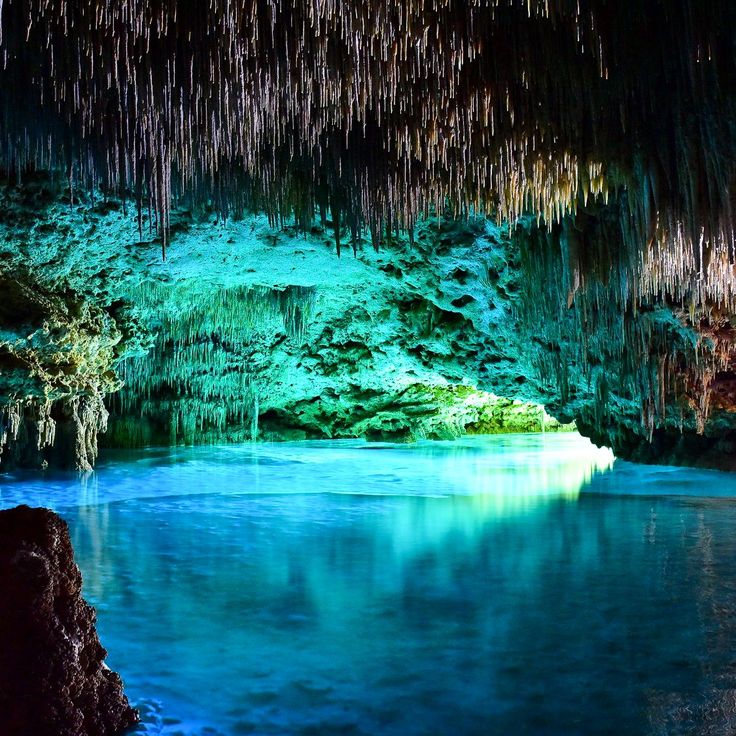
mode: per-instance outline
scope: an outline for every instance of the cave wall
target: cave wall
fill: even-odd
[[[315,224],[307,235],[255,215],[227,224],[210,215],[179,210],[172,214],[172,236],[167,260],[161,258],[158,233],[144,229],[143,239],[119,201],[78,197],[73,204],[60,184],[41,176],[20,186],[1,186],[0,271],[8,298],[0,317],[4,328],[1,352],[3,466],[55,463],[87,468],[95,461],[97,437],[110,446],[273,439],[364,437],[379,439],[449,438],[468,431],[539,430],[542,414],[525,401],[547,406],[546,428],[573,421],[584,434],[634,460],[732,467],[734,432],[733,339],[728,311],[685,296],[633,288],[631,279],[648,280],[657,263],[634,263],[614,225],[622,220],[615,207],[587,209],[551,228],[526,218],[511,229],[481,218],[459,222],[446,217],[422,221],[410,236],[386,238],[377,251],[363,241],[355,254],[336,256],[332,227]]]
[[[39,293],[61,298],[48,317],[4,339],[5,373],[28,378],[28,386],[2,388],[2,441],[5,459],[49,461],[54,428],[68,427],[66,450],[80,467],[90,466],[95,450],[92,436],[105,425],[101,398],[115,393],[108,369],[121,372],[128,388],[113,401],[112,441],[124,443],[232,436],[436,436],[478,423],[458,397],[467,386],[546,403],[557,418],[576,418],[582,430],[630,458],[729,464],[734,400],[732,317],[736,310],[736,64],[733,1],[490,0],[484,3],[265,1],[200,4],[0,1],[0,121],[0,168],[10,184],[0,192],[0,262],[4,274],[21,284],[29,273]],[[111,315],[122,335],[109,361],[86,318],[62,312],[66,301]],[[294,330],[307,304],[290,300],[302,288],[314,291],[310,322]],[[74,345],[89,357],[59,368]],[[258,325],[234,320],[239,302]],[[474,233],[473,214],[497,219]],[[336,260],[342,245],[351,245],[356,258]],[[70,337],[55,353],[56,328]],[[44,345],[31,341],[49,325]]]
[[[509,298],[518,288],[518,276],[507,262],[507,242],[498,229],[482,221],[470,225],[426,223],[416,231],[412,245],[404,237],[376,253],[368,246],[355,255],[336,259],[331,235],[316,228],[309,239],[267,229],[245,238],[239,225],[216,258],[238,286],[211,284],[197,293],[185,272],[198,234],[178,239],[183,251],[170,258],[181,259],[182,281],[158,287],[144,308],[159,326],[154,349],[145,357],[125,361],[120,368],[124,388],[110,399],[110,430],[103,441],[116,445],[234,440],[363,437],[401,441],[422,438],[451,438],[468,431],[512,431],[541,429],[541,409],[496,398],[489,391],[519,397],[525,374],[508,342],[509,335],[490,331],[489,325],[510,322]],[[559,423],[547,416],[545,428],[556,429]],[[147,301],[143,294],[135,300],[139,306]],[[284,280],[272,277],[281,267]]]
[[[0,272],[12,280],[33,273],[32,293],[57,295],[55,319],[76,312],[96,315],[105,325],[92,330],[77,324],[68,344],[88,353],[76,370],[90,379],[58,387],[46,372],[36,387],[28,370],[18,372],[18,392],[6,389],[9,373],[2,370],[4,404],[32,396],[26,430],[9,434],[5,459],[26,465],[63,461],[85,469],[93,464],[97,439],[110,446],[227,441],[365,436],[374,439],[452,438],[465,432],[555,430],[559,422],[528,402],[543,399],[534,385],[525,386],[528,372],[516,346],[512,302],[519,290],[519,274],[505,233],[484,219],[462,224],[445,219],[422,223],[412,237],[394,238],[376,253],[367,242],[354,254],[337,257],[331,228],[316,225],[306,237],[288,227],[274,228],[261,216],[227,224],[180,210],[172,222],[172,242],[166,262],[161,257],[157,233],[145,229],[143,240],[120,202],[68,197],[60,183],[42,177],[19,186],[2,186]],[[37,454],[31,421],[37,413],[54,418],[57,431]],[[37,363],[51,366],[58,357],[52,346],[42,346]],[[9,319],[16,342],[25,329],[14,306]],[[73,444],[60,429],[63,420],[76,431]],[[35,320],[49,326],[48,314]]]

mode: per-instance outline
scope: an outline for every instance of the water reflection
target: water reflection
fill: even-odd
[[[53,503],[70,522],[87,595],[98,604],[102,637],[133,698],[145,706],[148,732],[242,734],[599,734],[732,733],[736,653],[736,508],[731,501],[671,495],[673,490],[722,489],[721,474],[646,469],[617,463],[576,436],[524,436],[398,447],[339,442],[144,453],[112,464],[87,479],[54,478],[48,486],[29,476],[1,485],[2,504]]]

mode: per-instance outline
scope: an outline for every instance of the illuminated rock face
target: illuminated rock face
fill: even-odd
[[[305,239],[282,233],[270,244],[268,230],[253,238],[242,225],[231,228],[233,243],[201,255],[205,263],[224,263],[222,270],[241,282],[236,287],[222,283],[219,269],[197,295],[187,274],[197,236],[178,240],[185,251],[177,255],[174,241],[169,255],[172,269],[183,268],[180,284],[155,288],[160,328],[154,349],[143,359],[125,361],[119,372],[127,386],[109,401],[112,417],[106,442],[118,444],[214,441],[224,439],[277,439],[365,437],[400,441],[424,437],[448,439],[475,427],[510,429],[513,413],[500,417],[502,403],[475,390],[479,385],[517,396],[519,369],[503,336],[489,331],[490,322],[512,320],[507,297],[495,297],[495,288],[516,290],[517,275],[508,267],[505,240],[499,231],[480,222],[468,227],[447,223],[418,227],[413,247],[403,238],[376,255],[371,248],[337,260],[329,234]],[[528,407],[526,422],[515,425],[540,429],[540,408]],[[489,270],[497,274],[498,284],[483,286]]]
[[[0,462],[4,469],[20,466],[44,466],[50,462],[61,467],[91,469],[97,455],[97,434],[106,427],[107,412],[103,404],[103,396],[120,385],[113,368],[122,334],[114,315],[64,286],[42,285],[30,271],[20,267],[0,271],[0,414]]]
[[[130,706],[123,692],[120,677],[104,665],[106,653],[95,632],[95,612],[81,597],[81,575],[75,563],[66,523],[51,511],[22,506],[0,512],[0,640],[0,731],[6,736],[115,736],[138,721],[137,713]]]
[[[392,237],[377,253],[365,242],[356,254],[336,258],[333,234],[317,225],[306,236],[254,216],[226,225],[182,211],[176,213],[167,261],[161,259],[155,232],[141,242],[133,218],[116,203],[64,202],[44,180],[0,189],[5,215],[1,221],[3,278],[24,294],[6,304],[0,382],[5,410],[3,465],[51,463],[89,468],[95,457],[97,437],[109,446],[274,439],[365,437],[380,439],[449,438],[464,432],[540,428],[540,409],[512,407],[481,392],[544,404],[559,421],[576,421],[584,433],[634,459],[730,467],[733,400],[730,379],[731,335],[727,311],[690,311],[666,296],[643,298],[627,289],[628,266],[607,247],[597,211],[552,230],[523,220],[511,233],[481,219],[462,224],[448,219],[423,221],[412,237]]]
[[[518,275],[507,237],[490,223],[426,222],[416,229],[414,243],[398,238],[377,253],[370,247],[337,259],[331,233],[316,226],[308,237],[270,227],[262,217],[222,226],[180,213],[166,263],[162,261],[155,241],[139,242],[134,222],[112,203],[104,208],[79,201],[73,208],[44,192],[48,182],[17,190],[1,189],[9,217],[3,221],[5,271],[13,274],[24,263],[45,283],[59,284],[110,319],[116,341],[106,363],[90,376],[116,369],[105,389],[109,429],[99,439],[111,446],[265,439],[364,437],[405,441],[422,437],[450,438],[467,431],[540,430],[543,416],[539,407],[513,405],[483,392],[534,401],[540,398],[519,362],[511,301],[519,290]],[[5,455],[32,464],[38,454],[31,434],[20,434]],[[67,457],[73,465],[75,454],[50,447],[40,454],[51,463]],[[89,401],[85,384],[70,389],[63,400]],[[20,325],[7,340],[17,350],[27,342]],[[79,352],[97,344],[90,335],[79,331]],[[556,422],[547,416],[544,428],[556,429]],[[38,359],[50,362],[56,350]]]

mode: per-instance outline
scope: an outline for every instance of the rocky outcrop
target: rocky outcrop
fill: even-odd
[[[50,283],[19,264],[8,265],[0,260],[0,437],[0,463],[4,469],[20,466],[43,467],[49,463],[62,467],[90,469],[97,457],[97,434],[105,427],[107,413],[101,397],[121,386],[112,366],[119,357],[122,335],[118,322],[111,312],[87,300],[64,282]]]
[[[5,736],[113,736],[138,722],[137,713],[130,706],[124,694],[120,677],[104,665],[106,655],[95,630],[95,611],[81,597],[81,574],[75,563],[66,523],[50,510],[22,506],[0,512],[0,666],[0,732]]]

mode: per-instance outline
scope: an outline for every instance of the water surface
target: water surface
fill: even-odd
[[[51,505],[68,520],[88,599],[98,608],[100,634],[112,667],[122,673],[130,699],[143,711],[142,734],[385,734],[389,736],[547,734],[728,734],[736,728],[736,476],[714,472],[641,467],[619,462],[576,435],[523,435],[401,446],[332,441],[112,454],[89,476],[17,474],[0,481],[0,505]]]

